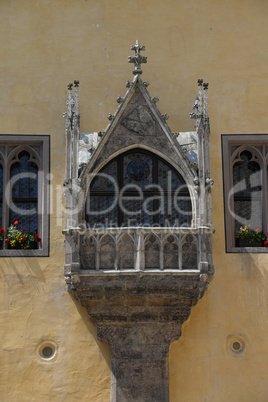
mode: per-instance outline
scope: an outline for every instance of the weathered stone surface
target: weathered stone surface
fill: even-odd
[[[125,325],[115,324],[98,326],[98,337],[107,341],[112,350],[112,378],[111,401],[130,402],[164,402],[169,400],[168,377],[168,356],[169,346],[172,340],[178,339],[180,335],[180,326],[173,323],[146,323],[148,322]]]
[[[200,273],[189,275],[178,273],[164,273],[134,272],[130,274],[120,273],[107,275],[103,273],[80,275],[80,282],[73,291],[73,295],[87,308],[89,317],[97,324],[98,338],[108,343],[111,349],[112,361],[112,379],[111,402],[169,402],[168,360],[169,347],[172,340],[179,338],[181,325],[188,317],[192,306],[196,304],[206,286],[205,282],[200,281]]]
[[[156,132],[154,122],[148,110],[144,106],[140,105],[139,105],[128,116],[123,120],[121,124],[129,130],[134,132],[139,135],[144,136],[155,136]]]

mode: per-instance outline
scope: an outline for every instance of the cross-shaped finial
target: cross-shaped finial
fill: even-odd
[[[145,50],[145,46],[141,46],[138,40],[137,40],[135,45],[131,45],[130,49],[135,51],[135,55],[133,56],[129,56],[128,58],[128,62],[130,63],[134,63],[135,65],[133,72],[134,75],[141,74],[142,74],[141,65],[143,63],[147,63],[147,57],[143,56],[141,56],[140,51],[141,51]]]

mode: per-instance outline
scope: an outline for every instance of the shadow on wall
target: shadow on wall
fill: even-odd
[[[24,278],[25,274],[30,275],[36,279],[40,282],[45,283],[46,281],[45,277],[42,270],[37,258],[31,258],[20,258],[19,259],[6,258],[4,263],[0,264],[0,278],[6,281],[7,284],[9,284],[9,278],[16,276],[20,284],[23,285],[24,283]]]
[[[84,322],[88,330],[92,335],[96,342],[99,348],[99,349],[103,356],[109,368],[111,369],[111,355],[109,346],[105,343],[101,341],[98,340],[97,335],[97,329],[95,325],[90,319],[87,312],[86,308],[81,306],[81,304],[76,300],[74,298],[71,294],[69,294],[75,305],[79,314]]]

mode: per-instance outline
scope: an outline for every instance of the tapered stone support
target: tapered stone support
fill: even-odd
[[[99,339],[107,341],[111,349],[112,382],[111,387],[111,402],[169,402],[169,367],[168,354],[171,341],[179,338],[180,334],[180,326],[175,323],[150,323],[146,322],[126,325],[114,324],[98,326],[98,335]]]
[[[103,273],[79,275],[79,282],[70,287],[74,296],[87,308],[90,319],[96,323],[98,338],[108,344],[111,351],[112,379],[111,402],[169,402],[169,386],[168,355],[171,342],[180,337],[182,323],[189,317],[192,308],[203,294],[208,284],[204,281],[208,277],[199,273],[192,273],[187,275],[182,272],[158,273],[141,272],[129,273],[116,273],[108,275]]]

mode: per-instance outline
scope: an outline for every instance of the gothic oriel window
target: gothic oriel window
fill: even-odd
[[[30,136],[0,135],[0,226],[4,234],[4,241],[1,241],[0,256],[14,256],[18,255],[31,256],[48,256],[48,245],[49,225],[48,221],[49,195],[49,136]],[[16,241],[16,245],[11,245],[8,235],[10,226],[15,224],[13,223],[17,222],[16,229],[21,232],[20,238]],[[21,246],[27,234],[38,235],[38,243],[32,242],[26,247]]]
[[[92,181],[89,191],[86,206],[86,219],[88,226],[92,227],[143,226],[167,226],[186,227],[191,225],[192,213],[191,201],[189,191],[182,176],[177,172],[165,161],[153,153],[139,149],[135,149],[120,155],[104,166]]]
[[[236,236],[240,229],[246,226],[255,231],[256,229],[266,234],[268,229],[267,214],[267,167],[268,139],[268,135],[222,135],[223,155],[224,182],[225,210],[225,223],[227,252],[243,251],[237,241]],[[261,248],[260,252],[264,251]]]

